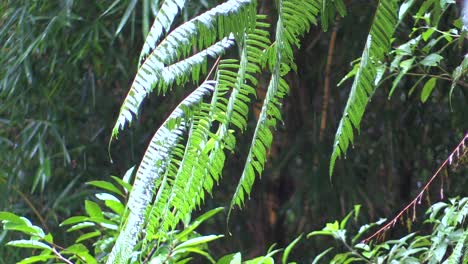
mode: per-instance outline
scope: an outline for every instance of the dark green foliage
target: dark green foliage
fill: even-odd
[[[365,201],[371,219],[400,207],[427,178],[431,167],[466,130],[466,58],[463,54],[463,34],[455,5],[449,1],[379,1],[374,4],[336,0],[279,0],[274,2],[245,0],[213,1],[141,1],[127,0],[90,3],[68,1],[57,3],[10,1],[0,4],[0,41],[0,62],[11,66],[0,70],[0,148],[0,187],[10,192],[2,207],[26,218],[2,212],[4,229],[21,231],[27,236],[19,239],[9,232],[0,241],[18,240],[9,244],[33,249],[33,260],[55,259],[62,262],[91,263],[184,263],[188,262],[239,263],[248,255],[267,254],[244,263],[287,263],[292,247],[302,247],[298,252],[318,252],[314,246],[304,245],[299,234],[322,222],[327,214],[341,215],[354,203]],[[226,205],[231,197],[228,229],[235,235],[218,244],[219,235],[200,236],[194,231],[202,221],[209,220],[202,233],[215,234],[226,232],[224,217],[214,215],[222,209],[215,209],[189,224],[197,208]],[[113,145],[109,150],[119,171],[140,163],[122,179],[114,177],[115,182],[95,178],[107,176],[110,170],[104,145],[110,136]],[[350,93],[329,86],[344,74],[345,64],[359,54],[353,69],[343,80],[354,78]],[[81,199],[90,193],[82,187],[83,180],[96,179],[87,185],[106,190],[81,204]],[[449,175],[457,184],[442,185],[441,189],[454,190],[465,197],[466,181]],[[451,262],[460,260],[464,253],[464,241],[452,246]],[[130,89],[122,104],[113,128],[111,123],[125,87],[130,84]],[[359,152],[349,153],[350,161],[334,162],[355,144],[361,148]],[[6,259],[20,260],[23,254],[8,247]],[[245,205],[247,209],[240,222],[231,209]],[[71,233],[48,229],[66,218],[63,224]],[[243,251],[252,245],[255,254],[233,253],[234,245]],[[341,119],[333,144],[330,128]],[[344,257],[368,257],[357,249]],[[340,236],[344,235],[344,224],[332,224]],[[333,187],[324,175],[333,171],[335,175]],[[464,165],[458,165],[454,175],[464,174]],[[255,180],[265,173],[262,184],[254,188]],[[354,131],[360,127],[362,136],[356,141]],[[312,256],[300,253],[302,263]],[[382,256],[390,256],[393,252],[381,251],[377,250]],[[343,115],[341,110],[342,100],[347,101]],[[151,13],[156,17],[150,30]],[[325,83],[323,99],[319,89]],[[33,226],[27,217],[43,227]],[[404,240],[395,250],[406,247]],[[432,252],[441,251],[437,247],[426,250]],[[69,245],[60,247],[54,241]]]
[[[330,263],[348,263],[352,261],[370,263],[464,263],[468,258],[468,246],[466,221],[468,214],[468,198],[451,198],[449,203],[440,202],[433,205],[427,210],[424,222],[430,225],[432,232],[426,235],[419,233],[411,233],[401,238],[393,240],[379,241],[369,244],[364,244],[359,240],[363,239],[362,235],[368,231],[372,227],[380,225],[384,221],[379,221],[373,224],[361,226],[356,234],[352,239],[348,238],[348,234],[351,229],[348,224],[349,217],[353,213],[357,216],[360,210],[355,210],[340,222],[328,223],[325,228],[319,231],[315,231],[308,234],[308,238],[319,235],[332,237],[344,246],[344,250],[338,254],[333,248],[325,250],[323,255],[317,256],[314,261],[327,255]],[[334,257],[331,253],[335,253]]]
[[[376,87],[383,75],[385,70],[384,63],[385,56],[390,50],[390,41],[397,23],[398,1],[379,1],[379,3],[369,35],[368,35],[362,56],[359,62],[355,67],[357,67],[353,83],[344,112],[336,133],[330,164],[330,175],[332,174],[336,159],[345,153],[350,144],[353,144],[354,139],[354,135],[353,127],[359,130],[360,123],[367,104],[374,92]]]

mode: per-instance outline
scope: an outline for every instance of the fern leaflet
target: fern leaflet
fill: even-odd
[[[161,75],[164,68],[176,62],[182,57],[188,56],[194,48],[203,49],[222,39],[238,32],[243,32],[245,28],[252,28],[255,21],[255,6],[248,0],[231,0],[214,8],[187,22],[172,31],[148,56],[139,69],[128,93],[122,105],[115,125],[112,132],[112,138],[116,138],[120,130],[124,128],[127,123],[131,123],[134,115],[138,115],[138,110],[144,98],[151,93],[158,83],[158,92],[164,94],[172,83],[166,83]],[[175,76],[178,81],[180,76]],[[150,31],[149,36],[154,34]]]
[[[149,145],[138,169],[136,173],[136,178],[127,205],[129,212],[124,224],[121,232],[118,237],[115,245],[106,263],[126,263],[140,234],[141,229],[145,221],[145,212],[153,197],[152,193],[156,183],[165,172],[170,164],[172,153],[182,139],[186,129],[186,122],[189,118],[190,112],[190,108],[199,103],[205,95],[209,93],[214,89],[212,81],[207,81],[198,88],[182,101],[166,120],[153,137]]]
[[[277,120],[281,120],[281,115],[280,111],[281,103],[281,99],[288,93],[289,87],[287,83],[282,77],[290,71],[291,67],[295,68],[293,52],[293,45],[299,46],[299,36],[308,31],[312,23],[316,24],[316,18],[318,14],[321,2],[319,0],[315,1],[305,2],[298,0],[285,0],[279,2],[279,14],[274,45],[269,48],[270,49],[268,58],[272,75],[258,120],[244,169],[231,202],[230,212],[234,206],[242,206],[244,202],[244,198],[245,194],[250,194],[255,177],[255,172],[261,175],[267,158],[267,151],[270,147],[272,142],[272,136],[271,129],[275,127]]]
[[[359,65],[358,69],[351,88],[350,94],[336,133],[331,158],[329,172],[332,175],[336,159],[345,153],[350,144],[354,142],[353,127],[359,130],[360,122],[367,104],[374,92],[379,78],[378,70],[384,67],[383,61],[387,52],[389,51],[391,38],[395,30],[397,22],[398,9],[399,5],[397,0],[381,0],[378,5],[376,12]]]

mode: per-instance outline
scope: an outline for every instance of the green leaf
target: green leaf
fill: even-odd
[[[274,264],[274,259],[272,257],[268,257],[267,256],[263,257],[258,257],[254,259],[243,262],[246,264]]]
[[[75,244],[67,248],[62,251],[62,254],[72,254],[77,256],[83,260],[84,260],[84,263],[89,264],[97,264],[97,262],[95,258],[91,255],[89,253],[88,249],[82,244]]]
[[[439,63],[443,58],[441,55],[434,53],[432,53],[425,57],[420,63],[425,66],[434,67],[432,66],[437,66]]]
[[[414,0],[408,0],[404,1],[400,6],[400,8],[398,14],[398,20],[400,20],[401,21],[407,13],[408,10],[410,9],[414,2]]]
[[[401,80],[403,76],[407,75],[406,74],[411,68],[415,59],[414,57],[409,59],[408,59],[401,62],[400,65],[401,70],[398,75],[393,82],[393,84],[388,96],[389,100],[397,86]]]
[[[337,85],[337,86],[341,86],[345,81],[355,76],[360,66],[360,63],[354,63],[353,68],[350,72],[349,72],[341,79]]]
[[[322,258],[328,253],[332,250],[333,250],[333,247],[331,247],[321,253],[315,257],[312,263],[313,264],[314,264],[321,263],[319,262],[321,258]]]
[[[11,246],[23,248],[30,248],[47,250],[52,251],[52,248],[48,245],[42,242],[35,240],[15,240],[7,243],[6,245]]]
[[[437,82],[437,78],[433,77],[426,81],[426,82],[421,93],[421,100],[424,104],[425,103],[431,94]]]
[[[100,200],[105,202],[108,201],[112,201],[120,203],[120,200],[118,198],[111,194],[107,193],[99,193],[95,194],[96,198]]]
[[[224,256],[215,263],[217,264],[241,264],[242,258],[241,254],[242,253],[238,252],[236,253],[235,253]]]
[[[299,236],[289,244],[286,248],[282,257],[282,263],[284,264],[288,264],[288,258],[291,251],[297,244],[302,238],[303,234],[302,234]]]
[[[78,254],[76,255],[83,253],[89,252],[87,248],[82,244],[75,244],[69,247],[68,247],[62,251],[62,253],[67,254]]]
[[[117,194],[121,196],[125,196],[123,194],[116,186],[109,182],[105,181],[91,181],[86,183],[89,185],[94,186]]]
[[[6,221],[14,223],[21,224],[25,223],[23,219],[20,217],[12,213],[3,211],[0,211],[0,220],[5,221]]]
[[[85,229],[83,228],[93,227],[97,225],[93,222],[81,222],[79,223],[74,225],[67,229],[67,232],[72,232],[78,230]]]
[[[343,220],[341,220],[339,227],[339,229],[344,229],[342,230],[346,229],[347,221],[348,223],[349,218],[353,215],[354,211],[352,211],[346,215]]]
[[[362,206],[361,204],[355,204],[354,207],[354,219],[356,222],[359,215],[360,211],[360,210]]]
[[[60,225],[61,226],[74,224],[84,222],[89,220],[89,217],[83,216],[73,216],[63,221]]]
[[[43,239],[45,239],[43,240],[50,244],[53,244],[53,235],[50,233],[49,233],[42,238]]]
[[[203,244],[205,244],[214,240],[224,237],[223,235],[209,235],[207,236],[203,236],[194,238],[186,241],[176,246],[174,250],[179,250],[183,248],[185,248],[197,246]]]
[[[190,234],[201,224],[206,220],[212,217],[220,212],[224,210],[224,208],[222,207],[218,207],[207,212],[200,216],[196,219],[186,228],[180,233],[176,235],[176,239],[181,240]]]
[[[328,230],[322,230],[318,231],[314,231],[310,232],[307,236],[307,238],[310,238],[314,236],[322,235],[327,236],[333,236],[333,232]]]
[[[45,235],[44,231],[40,227],[32,225],[29,221],[28,219],[21,217],[24,221],[24,223],[5,222],[3,228],[6,230],[13,230],[25,233],[26,234],[39,237],[39,238],[43,238]]]
[[[97,203],[87,200],[85,202],[85,209],[89,216],[91,217],[95,217],[99,218],[103,217],[103,215],[102,211]]]
[[[125,181],[126,179],[130,180],[129,178],[131,177],[133,170],[129,174],[128,172],[124,175],[129,177],[128,178],[124,177],[124,180],[121,179],[115,176],[110,176],[124,189],[125,193],[131,192],[132,186],[129,182],[130,181]]]
[[[43,263],[47,263],[48,260],[56,258],[54,257],[56,256],[51,253],[46,254],[42,253],[41,255],[29,257],[17,262],[17,264],[27,264],[40,262]]]
[[[117,201],[110,200],[106,200],[105,203],[106,206],[108,207],[117,214],[121,216],[123,216],[125,210],[125,206],[121,203]]]
[[[423,32],[421,36],[422,36],[423,40],[427,42],[427,41],[430,37],[435,31],[434,28],[430,28],[428,29],[424,32]]]
[[[189,247],[185,247],[183,248],[178,250],[174,250],[172,255],[176,256],[179,254],[183,255],[189,253],[195,253],[200,255],[203,256],[209,260],[209,262],[214,264],[215,262],[215,260],[213,259],[209,253],[198,248]]]
[[[79,236],[76,241],[78,243],[101,235],[101,232],[97,230],[98,231],[89,232],[91,233],[86,233],[82,235]]]
[[[131,0],[131,1],[128,5],[126,10],[119,24],[115,33],[115,36],[117,36],[120,32],[127,22],[135,7],[138,1],[136,0]]]

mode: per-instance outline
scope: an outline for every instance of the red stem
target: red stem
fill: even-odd
[[[447,164],[447,163],[451,164],[453,160],[454,155],[458,152],[463,145],[464,147],[464,143],[468,138],[468,133],[466,133],[464,137],[461,141],[448,157],[442,164],[435,173],[426,184],[418,195],[403,209],[390,221],[373,234],[362,241],[362,243],[367,243],[374,238],[379,236],[386,231],[394,226],[401,216],[405,213],[412,207],[416,210],[416,204],[420,202],[424,193],[428,189],[430,185],[437,177]]]

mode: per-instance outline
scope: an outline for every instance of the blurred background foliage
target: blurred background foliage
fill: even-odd
[[[121,176],[140,159],[153,131],[164,120],[185,91],[173,91],[172,96],[151,98],[143,107],[154,111],[143,111],[135,126],[123,133],[111,147],[112,164],[107,149],[111,129],[120,105],[136,70],[139,52],[145,35],[159,6],[159,1],[138,0],[75,1],[71,0],[53,1],[4,0],[0,2],[0,127],[0,209],[26,216],[47,230],[55,227],[69,216],[83,211],[83,200],[93,192],[85,181],[109,178],[109,174]],[[218,216],[213,224],[205,227],[204,233],[232,233],[231,237],[213,243],[212,249],[220,255],[238,250],[252,256],[261,255],[273,242],[283,247],[299,234],[322,227],[327,220],[341,218],[357,204],[363,204],[360,216],[362,223],[375,221],[380,217],[391,216],[413,197],[468,130],[467,85],[455,89],[449,103],[450,82],[439,81],[428,101],[423,103],[420,98],[422,87],[417,78],[403,78],[390,99],[391,81],[384,82],[373,98],[364,117],[359,136],[345,158],[337,163],[332,181],[328,177],[329,159],[336,129],[349,93],[350,80],[337,88],[338,83],[352,68],[351,62],[361,54],[376,2],[348,0],[346,4],[348,15],[331,23],[326,33],[320,28],[312,28],[303,40],[301,49],[297,51],[298,72],[288,77],[292,90],[284,105],[284,123],[278,128],[267,166],[261,180],[253,186],[256,190],[242,211],[235,211],[227,226],[224,216]],[[212,208],[228,204],[242,169],[244,159],[240,154],[229,157],[220,186],[206,206]],[[466,169],[449,175],[443,186],[447,196],[466,196],[468,188]],[[467,50],[465,39],[442,50],[446,69],[457,67]],[[184,11],[179,23],[223,1],[193,0]],[[308,241],[299,245],[303,250],[296,250],[297,259],[309,257],[323,250],[320,241]],[[450,28],[453,20],[460,15],[460,7],[452,4],[439,24],[439,28]],[[412,23],[398,27],[396,46],[404,43],[412,30]],[[0,247],[3,264],[19,258],[21,254],[10,248]],[[273,14],[276,8],[270,0],[259,1],[260,13]],[[246,153],[248,144],[248,136],[239,138],[240,153]],[[56,238],[65,244],[72,239],[62,232]],[[401,226],[391,231],[400,235],[409,230]],[[267,88],[261,82],[258,97]],[[438,181],[433,188],[435,193],[442,187]],[[433,202],[439,198],[436,194],[430,196]],[[260,110],[254,105],[253,115]]]

